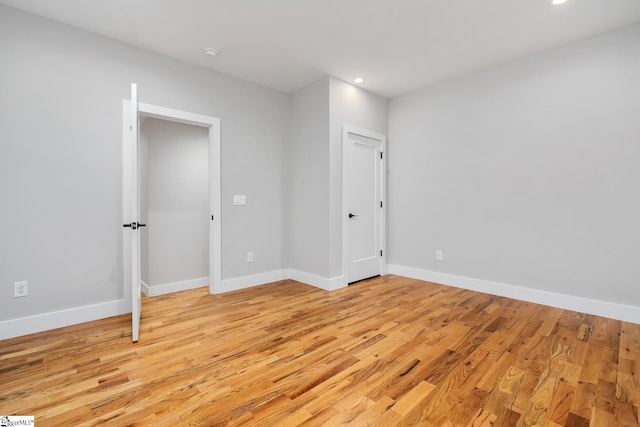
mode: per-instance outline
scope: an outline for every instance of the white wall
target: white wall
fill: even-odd
[[[151,287],[201,279],[209,277],[209,137],[207,128],[148,118],[139,127],[148,140],[147,161],[147,170],[148,214],[146,218],[147,227],[142,232],[148,236],[148,280],[146,284]]]
[[[329,277],[329,206],[329,78],[326,77],[291,94],[291,135],[287,152],[287,202],[289,267],[293,269],[325,278]]]
[[[98,304],[111,304],[123,300],[122,255],[122,100],[130,97],[130,82],[137,82],[140,102],[221,118],[222,137],[222,278],[229,279],[281,269],[283,146],[287,136],[290,103],[287,95],[234,78],[6,7],[0,6],[0,193],[3,201],[0,216],[0,327],[13,330],[13,324],[4,321]],[[12,282],[29,280],[29,297],[13,300]],[[232,206],[232,194],[247,194],[249,203],[241,211]],[[254,250],[256,262],[248,264],[245,258],[248,250]]]
[[[402,266],[596,300],[640,307],[638,284],[638,260],[640,256],[640,204],[637,193],[640,174],[640,24],[629,27],[523,59],[392,100],[390,108],[390,154],[389,263]],[[435,261],[435,250],[444,250],[444,262]]]

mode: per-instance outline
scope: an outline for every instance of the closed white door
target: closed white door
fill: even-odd
[[[346,252],[346,277],[348,283],[379,275],[382,271],[382,235],[383,201],[383,164],[382,153],[384,137],[370,132],[362,131],[345,127],[343,134],[343,167],[345,183],[344,187],[345,195],[345,208],[343,212],[345,216]]]

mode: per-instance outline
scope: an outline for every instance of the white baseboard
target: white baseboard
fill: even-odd
[[[289,269],[288,278],[328,291],[336,290],[347,286],[346,280],[341,276],[331,279],[300,271],[292,269]]]
[[[384,269],[388,273],[475,291],[586,313],[634,323],[640,324],[640,307],[629,306],[511,285],[396,265],[389,265]],[[108,302],[0,322],[0,340],[21,336],[123,314],[131,312],[131,307],[126,306],[125,299]],[[292,279],[325,290],[330,291],[345,287],[347,282],[342,276],[331,279],[292,269],[285,269],[248,276],[224,280],[214,289],[214,293],[222,293],[246,288],[287,279]],[[142,283],[143,290],[148,296],[152,296],[205,286],[209,283],[208,277],[188,281],[156,286],[149,286]]]
[[[388,273],[431,282],[515,299],[604,317],[640,324],[640,307],[628,306],[615,303],[595,300],[581,297],[522,287],[466,277],[396,265],[388,265]]]
[[[126,304],[124,299],[109,302],[74,308],[32,316],[8,320],[0,322],[0,340],[11,338],[101,319],[131,312],[131,307]],[[220,285],[215,287],[214,293],[223,293],[292,278],[306,284],[330,291],[346,286],[342,277],[329,279],[295,270],[284,269],[259,274],[223,280]],[[151,297],[205,286],[209,285],[209,277],[154,286],[141,282],[141,289],[147,296]]]
[[[158,285],[150,286],[143,282],[141,282],[142,292],[144,292],[147,296],[152,297],[196,288],[208,286],[210,282],[209,277],[204,277],[195,279]]]
[[[0,340],[31,334],[96,320],[110,317],[131,312],[131,307],[127,307],[124,300],[116,300],[114,301],[91,305],[26,317],[8,320],[0,322]]]
[[[287,279],[289,278],[287,270],[276,270],[276,271],[261,273],[253,275],[230,279],[222,280],[219,286],[214,285],[213,293],[217,294],[251,287]]]
[[[149,287],[145,282],[141,280],[140,282],[141,288],[141,292],[145,294],[148,297],[150,293]]]
[[[291,279],[325,290],[330,291],[345,287],[347,284],[342,276],[330,279],[297,270],[289,269],[284,269],[248,276],[223,280],[220,286],[214,286],[214,294],[222,293],[251,287],[282,280]]]

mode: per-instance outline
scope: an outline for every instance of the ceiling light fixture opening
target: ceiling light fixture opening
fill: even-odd
[[[564,3],[568,0],[553,0],[552,3],[554,5],[559,5]]]
[[[354,83],[359,84],[364,83],[365,80],[363,78],[359,77],[354,79]]]
[[[205,54],[209,56],[214,57],[218,55],[218,51],[212,48],[205,48],[204,50]]]

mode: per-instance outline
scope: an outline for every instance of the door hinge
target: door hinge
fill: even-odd
[[[383,152],[380,152],[380,159],[383,159]]]
[[[214,220],[214,215],[211,215],[211,220]]]
[[[381,258],[383,256],[383,252],[381,249],[380,254]]]
[[[383,203],[381,200],[380,202],[380,206],[382,209],[383,205]]]

